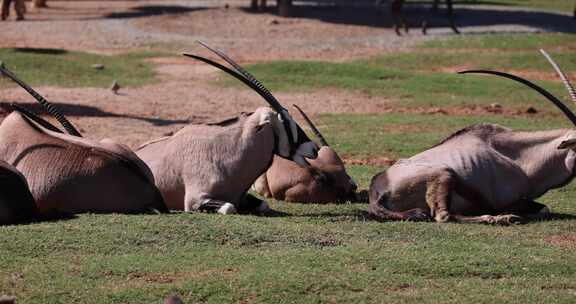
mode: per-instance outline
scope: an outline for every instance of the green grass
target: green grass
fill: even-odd
[[[501,51],[527,50],[532,51],[540,48],[544,48],[551,51],[556,50],[560,51],[565,50],[572,50],[576,49],[576,35],[572,34],[554,33],[542,33],[538,34],[501,34],[461,36],[455,36],[445,40],[432,40],[424,43],[419,47],[424,48],[437,48],[460,49],[498,49]]]
[[[161,303],[160,299],[171,292],[181,294],[186,303],[329,303],[333,302],[392,303],[414,302],[425,303],[499,302],[556,303],[570,303],[576,288],[573,278],[576,269],[573,248],[550,244],[557,236],[572,236],[576,225],[570,220],[535,223],[519,227],[396,222],[382,223],[366,221],[363,215],[364,205],[323,206],[315,205],[309,206],[274,203],[273,207],[292,214],[281,218],[263,218],[248,216],[223,216],[204,214],[143,215],[84,215],[69,221],[0,227],[0,261],[2,265],[0,287],[3,293],[19,295],[20,303],[62,303],[72,301],[84,303]],[[570,187],[550,194],[543,200],[559,210],[574,213],[574,206],[568,201],[576,189]]]
[[[19,303],[162,303],[162,298],[171,293],[179,293],[187,303],[572,303],[576,292],[576,222],[575,183],[548,193],[538,200],[565,215],[565,219],[508,227],[477,225],[369,221],[365,215],[366,205],[302,205],[271,201],[272,208],[288,213],[285,217],[221,216],[210,214],[130,215],[81,215],[72,220],[0,227],[0,294],[16,295]],[[317,125],[340,154],[348,158],[407,157],[429,147],[458,129],[474,123],[491,122],[522,130],[570,127],[566,119],[534,93],[510,82],[488,77],[469,75],[461,76],[442,71],[456,67],[504,69],[533,72],[552,72],[535,49],[545,44],[566,70],[574,71],[576,67],[573,54],[576,43],[571,35],[514,35],[515,43],[502,42],[509,36],[489,36],[457,37],[438,44],[432,43],[406,51],[345,63],[309,62],[278,62],[249,66],[252,72],[274,91],[312,91],[329,87],[389,97],[402,107],[434,105],[444,107],[498,102],[506,107],[536,107],[540,112],[534,116],[518,115],[456,116],[396,113],[382,114],[323,114],[316,119]],[[145,84],[152,79],[151,68],[142,61],[148,54],[106,56],[74,53],[42,55],[0,49],[0,59],[31,84],[67,86],[104,86],[119,75],[140,75],[133,85]],[[355,165],[346,168],[364,190],[372,176],[385,168]],[[560,82],[536,81],[559,95],[566,96]],[[111,75],[103,75],[89,68],[92,63],[104,63]]]
[[[571,219],[532,223],[523,226],[503,227],[478,225],[390,222],[379,223],[366,219],[366,205],[305,205],[271,202],[273,207],[289,214],[284,217],[222,216],[211,214],[134,215],[82,215],[72,220],[0,227],[0,293],[17,295],[20,303],[160,303],[164,296],[173,293],[181,294],[186,303],[400,303],[408,302],[429,303],[493,302],[570,303],[575,291],[576,259],[572,253],[576,243],[576,222]],[[407,156],[430,145],[462,126],[481,121],[500,123],[518,129],[566,127],[565,121],[556,117],[468,117],[416,114],[349,115],[339,114],[319,116],[318,126],[341,154],[356,156],[382,155]],[[557,212],[575,215],[576,185],[571,185],[549,193],[540,200]],[[349,166],[349,173],[356,178],[362,188],[367,188],[371,176],[383,169],[369,166]]]
[[[572,12],[574,9],[574,2],[567,0],[491,0],[487,1],[469,0],[465,0],[461,3],[471,3],[469,4],[478,3],[482,3],[500,5],[505,5],[523,7],[528,7],[549,10],[553,10],[565,12]]]
[[[472,60],[465,60],[465,56],[453,56],[437,54],[425,54],[413,61],[417,54],[403,54],[380,57],[369,62],[341,63],[313,62],[278,62],[253,65],[248,69],[273,91],[301,92],[327,88],[336,88],[376,96],[386,96],[393,100],[400,106],[428,106],[432,105],[459,106],[473,104],[485,105],[497,102],[516,107],[541,106],[540,98],[531,90],[511,81],[491,76],[461,75],[446,72],[430,71],[436,67],[443,67],[442,62],[450,62],[459,70],[484,68],[505,71],[512,69],[537,70],[544,67],[546,63],[539,61],[538,54],[523,54],[516,56],[503,56],[497,60],[493,60],[496,56],[480,56]],[[563,86],[559,82],[545,81],[535,81],[559,96],[566,96]],[[576,59],[567,55],[556,56],[559,63],[569,69],[576,66]],[[235,82],[227,81],[228,85],[240,85]],[[427,60],[436,62],[427,67]],[[502,96],[506,96],[506,100],[502,102]],[[424,71],[414,69],[429,69]]]
[[[139,86],[154,82],[154,75],[151,64],[143,60],[147,58],[161,56],[161,53],[150,53],[144,52],[113,55],[102,55],[53,49],[0,49],[0,61],[20,78],[32,86],[45,85],[65,87],[109,87],[113,80],[117,80],[124,86]],[[0,88],[15,85],[5,78],[0,78]],[[99,70],[92,68],[93,64],[103,64],[105,69]]]
[[[389,114],[341,114],[323,115],[319,121],[318,127],[332,146],[336,148],[339,153],[347,157],[362,158],[383,155],[393,158],[408,157],[426,149],[432,146],[457,130],[476,123],[496,123],[517,130],[525,130],[563,128],[571,128],[571,123],[562,115],[544,116],[540,115],[515,117],[503,116],[461,116],[436,114],[432,115],[426,114],[405,114],[391,113]]]
[[[574,8],[574,3],[569,0],[457,0],[452,2],[456,8],[461,5],[490,5],[533,8],[548,10],[567,12],[571,12]],[[418,2],[420,3],[425,2],[432,3],[432,0],[409,0],[406,2]],[[443,1],[440,1],[441,5],[443,5]]]
[[[542,107],[542,98],[533,91],[512,81],[492,76],[466,75],[459,75],[454,72],[469,69],[487,69],[513,72],[547,73],[548,79],[556,77],[553,70],[543,56],[537,50],[544,46],[565,71],[576,71],[576,58],[573,54],[576,47],[576,36],[563,34],[522,34],[520,35],[482,35],[455,37],[447,40],[427,42],[409,51],[386,54],[367,59],[340,63],[317,61],[280,61],[251,65],[246,68],[273,91],[297,92],[310,91],[326,88],[334,88],[376,96],[387,96],[399,106],[407,107],[440,106],[487,105],[497,102],[507,107],[524,108],[530,106]],[[560,81],[531,79],[536,83],[548,89],[556,95],[567,100],[567,95]],[[241,86],[237,80],[226,77],[222,84]]]

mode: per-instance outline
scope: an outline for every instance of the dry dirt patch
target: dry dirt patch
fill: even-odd
[[[576,248],[576,235],[571,234],[567,234],[565,235],[559,235],[549,236],[544,239],[544,241],[550,244],[560,247],[572,249]]]

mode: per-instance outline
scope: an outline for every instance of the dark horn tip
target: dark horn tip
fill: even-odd
[[[479,71],[477,70],[464,70],[462,71],[458,71],[457,74],[461,74],[474,73]]]

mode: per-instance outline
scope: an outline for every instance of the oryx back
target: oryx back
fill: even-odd
[[[169,208],[180,210],[184,209],[184,202],[188,201],[197,207],[202,198],[216,198],[225,202],[238,203],[256,178],[269,167],[272,157],[275,143],[273,126],[269,122],[262,121],[275,114],[268,108],[259,108],[253,115],[241,117],[235,122],[225,126],[217,125],[190,125],[180,130],[170,137],[141,146],[135,153],[152,169],[158,187],[161,191]]]
[[[50,131],[28,119],[18,112],[13,112],[0,124],[0,155],[8,162],[16,167],[26,178],[40,211],[56,210],[74,213],[83,212],[140,212],[154,208],[160,210],[165,208],[160,195],[154,184],[152,175],[148,168],[127,148],[114,144],[109,141],[97,142],[78,137]]]

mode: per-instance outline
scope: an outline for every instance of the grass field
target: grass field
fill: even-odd
[[[363,204],[333,205],[305,205],[271,202],[272,207],[289,214],[283,217],[221,216],[210,214],[130,215],[81,215],[72,220],[0,227],[0,294],[17,295],[19,303],[159,303],[169,293],[179,293],[187,303],[573,303],[576,293],[576,185],[549,192],[539,200],[560,214],[559,219],[508,227],[477,225],[369,221]],[[251,66],[250,70],[276,91],[310,91],[329,87],[389,96],[401,106],[431,105],[445,107],[474,104],[483,105],[496,101],[511,107],[535,106],[544,110],[534,115],[455,116],[400,113],[360,115],[328,114],[319,117],[318,124],[328,140],[344,156],[358,158],[384,155],[393,158],[411,156],[462,127],[479,122],[492,122],[523,130],[570,127],[567,121],[535,94],[520,86],[483,76],[458,76],[439,68],[486,68],[532,72],[553,73],[535,49],[545,45],[567,70],[576,71],[575,36],[549,34],[513,36],[524,46],[502,44],[505,36],[459,37],[439,43],[432,42],[397,54],[346,63],[304,62],[278,62]],[[358,165],[347,168],[364,190],[372,175],[386,168]],[[537,81],[561,96],[567,96],[558,81]],[[143,67],[125,73],[143,73]],[[492,51],[478,53],[484,48]]]
[[[574,3],[569,0],[462,0],[460,1],[454,1],[454,3],[469,4],[479,4],[502,5],[516,7],[528,7],[542,9],[559,11],[566,12],[571,12],[574,8]]]
[[[389,54],[355,62],[335,63],[316,61],[285,61],[253,65],[249,69],[273,90],[294,91],[302,91],[333,87],[393,98],[401,107],[437,105],[450,106],[475,104],[484,105],[498,102],[510,107],[542,106],[542,102],[537,100],[535,93],[521,85],[497,77],[480,75],[457,75],[457,71],[469,69],[486,69],[547,75],[546,80],[535,81],[560,96],[566,96],[565,91],[560,83],[556,81],[554,72],[542,55],[538,52],[538,48],[545,48],[566,71],[576,71],[576,57],[572,56],[576,45],[576,36],[564,34],[523,34],[521,35],[485,35],[457,37],[437,42],[432,41],[405,52]],[[239,85],[232,80],[225,82],[231,85]],[[502,100],[502,96],[506,96],[506,100]]]
[[[0,49],[0,59],[6,67],[32,86],[43,85],[48,85],[66,87],[109,87],[115,79],[122,79],[122,86],[138,86],[151,83],[153,78],[152,66],[143,59],[160,56],[158,53],[130,53],[112,56],[69,51],[58,49],[12,48],[10,49]],[[16,85],[7,79],[0,78],[0,88]],[[103,65],[104,69],[95,69],[93,65]]]

